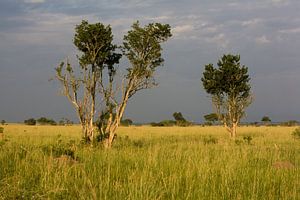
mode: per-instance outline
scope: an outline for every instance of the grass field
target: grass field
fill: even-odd
[[[223,127],[133,127],[121,127],[118,131],[118,135],[113,149],[105,150],[100,147],[93,147],[80,145],[80,126],[40,126],[6,125],[4,129],[4,138],[0,143],[0,199],[140,199],[243,199],[300,199],[300,140],[292,137],[293,127],[242,127],[238,129],[239,137],[235,140],[230,140]]]

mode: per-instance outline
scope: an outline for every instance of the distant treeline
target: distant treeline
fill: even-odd
[[[133,120],[129,119],[127,119],[121,120],[121,126],[142,125],[150,125],[154,127],[165,127],[178,126],[185,127],[194,125],[207,126],[218,125],[222,125],[218,120],[216,116],[212,113],[213,114],[204,115],[205,122],[201,123],[197,123],[191,122],[185,119],[182,114],[181,112],[176,112],[173,114],[174,120],[163,120],[159,122],[143,123],[133,123]],[[299,126],[300,124],[299,122],[295,120],[291,120],[283,122],[271,122],[270,118],[266,118],[266,116],[264,116],[261,122],[244,122],[239,125],[244,126],[289,126],[287,127],[294,126]],[[44,125],[70,125],[74,124],[74,122],[66,118],[61,119],[58,123],[54,120],[49,118],[43,117],[42,117],[38,119],[31,118],[24,120],[24,124],[29,125],[37,125],[35,124]],[[1,120],[2,125],[7,124],[5,120]]]
[[[35,124],[44,125],[55,125],[59,124],[60,125],[72,125],[73,123],[74,122],[65,118],[61,119],[58,123],[54,120],[49,118],[43,117],[37,119],[31,118],[30,118],[26,120],[24,120],[24,124],[29,125],[37,125]]]

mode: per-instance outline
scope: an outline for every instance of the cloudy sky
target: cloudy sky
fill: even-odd
[[[164,46],[165,65],[157,71],[157,79],[160,84],[157,88],[141,92],[132,99],[126,111],[126,116],[138,122],[149,122],[172,118],[172,113],[180,111],[188,119],[192,121],[203,121],[203,115],[211,112],[212,108],[210,100],[204,90],[200,81],[205,64],[217,62],[218,58],[226,53],[240,54],[242,63],[249,67],[253,92],[255,100],[248,110],[246,121],[259,121],[263,115],[269,115],[272,121],[295,120],[300,120],[300,0],[188,0],[184,1],[174,0],[0,0],[0,120],[13,121],[22,121],[30,117],[36,117],[46,116],[58,120],[63,117],[75,120],[76,116],[73,109],[65,97],[59,94],[59,83],[47,81],[54,76],[54,68],[63,58],[77,54],[72,42],[75,25],[86,19],[90,22],[101,22],[112,26],[116,42],[120,43],[125,33],[129,30],[132,23],[138,19],[143,25],[152,21],[171,24],[173,36]]]

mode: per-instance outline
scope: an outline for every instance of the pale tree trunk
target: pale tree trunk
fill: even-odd
[[[132,85],[130,85],[124,95],[122,102],[117,109],[116,115],[113,121],[111,116],[109,120],[111,122],[109,123],[107,129],[108,137],[104,142],[104,147],[109,149],[110,148],[112,147],[112,144],[114,140],[116,135],[116,131],[119,126],[127,105],[128,100]]]
[[[235,122],[232,124],[232,129],[231,136],[234,140],[235,136],[236,138],[237,126],[238,125],[237,122]]]

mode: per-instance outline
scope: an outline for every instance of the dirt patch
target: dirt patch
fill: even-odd
[[[295,168],[294,164],[290,163],[292,162],[286,161],[278,161],[274,163],[273,163],[272,167],[276,169],[293,169]]]

